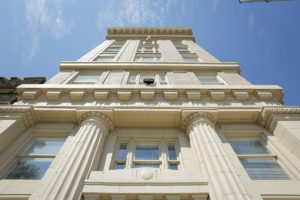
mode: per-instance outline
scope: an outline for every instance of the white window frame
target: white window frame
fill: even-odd
[[[217,73],[210,73],[196,72],[194,73],[199,83],[203,85],[224,85],[225,83],[218,75]],[[199,78],[199,76],[214,76],[218,82],[208,83],[210,82],[201,82]]]
[[[278,156],[271,151],[273,149],[268,148],[265,138],[263,138],[261,134],[252,135],[250,134],[248,135],[240,136],[240,137],[236,135],[234,136],[226,137],[226,139],[230,145],[233,151],[236,155],[240,163],[243,167],[245,171],[249,178],[250,179],[255,181],[256,180],[275,180],[273,181],[282,180],[290,180],[292,179],[292,175],[291,174],[282,163],[278,160]],[[263,159],[265,158],[269,158],[274,159],[274,160],[281,168],[288,178],[286,179],[275,179],[277,178],[269,179],[252,179],[245,168],[244,167],[240,159]],[[230,142],[230,140],[252,140],[259,140],[263,146],[269,153],[261,154],[255,153],[243,154],[239,154],[236,152],[235,151]]]
[[[124,139],[119,139],[116,143],[113,159],[111,166],[111,169],[119,170],[117,169],[116,168],[116,164],[124,161],[117,160],[117,156],[119,151],[120,144],[123,143],[127,143],[127,151],[126,162],[124,166],[124,169],[134,168],[135,163],[148,164],[159,164],[158,170],[159,169],[168,169],[173,170],[169,168],[169,164],[177,164],[178,166],[178,170],[180,170],[180,162],[179,145],[179,141],[174,139],[144,139],[138,138],[134,139],[130,139],[122,138]],[[139,160],[135,159],[135,157],[136,147],[138,143],[154,143],[158,144],[159,152],[159,160]],[[168,157],[168,144],[169,144],[172,143],[175,145],[176,156],[176,160],[169,160]]]
[[[41,133],[31,133],[24,141],[24,137],[22,140],[23,140],[20,146],[21,147],[17,149],[13,149],[16,151],[14,155],[8,160],[9,163],[5,165],[7,165],[6,169],[1,172],[0,177],[1,179],[18,181],[21,180],[42,180],[43,178],[54,161],[56,157],[61,151],[66,141],[68,133],[63,132],[65,133],[54,134],[48,133],[47,134]],[[41,179],[12,179],[6,178],[9,174],[14,168],[16,164],[17,161],[22,158],[41,158],[52,159],[51,163],[48,168],[43,175]],[[59,150],[56,154],[32,154],[32,155],[23,153],[25,152],[31,147],[36,139],[63,139],[65,140]]]
[[[94,74],[90,73],[78,73],[70,82],[70,84],[95,84],[99,83],[101,75],[102,75],[102,71],[101,73],[98,72]],[[77,79],[81,76],[98,76],[97,80],[96,78],[95,81],[85,81],[87,82],[81,81],[76,81],[76,79]]]

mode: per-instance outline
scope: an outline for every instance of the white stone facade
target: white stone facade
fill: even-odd
[[[196,44],[191,29],[177,28],[108,28],[106,40],[101,44],[76,61],[61,63],[59,73],[42,85],[24,84],[16,88],[21,98],[12,106],[0,106],[0,199],[38,199],[133,200],[137,199],[146,200],[209,200],[240,200],[283,200],[300,199],[300,108],[282,105],[283,93],[282,87],[275,85],[253,85],[241,76],[239,64],[232,62],[221,62]]]

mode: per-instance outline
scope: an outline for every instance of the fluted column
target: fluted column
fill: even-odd
[[[205,173],[209,181],[210,193],[210,198],[213,200],[225,200],[223,199],[234,200],[238,199],[241,200],[247,200],[251,199],[238,177],[234,172],[233,168],[230,163],[226,156],[221,144],[222,143],[216,132],[214,128],[214,119],[210,114],[206,113],[194,113],[187,117],[184,122],[185,127],[190,139],[191,147],[194,151],[200,160],[203,164]]]
[[[37,194],[33,194],[30,199],[45,199],[49,200],[72,199],[80,199],[81,192],[83,187],[83,183],[90,171],[94,169],[101,155],[105,140],[112,126],[112,124],[108,117],[100,113],[91,112],[84,115],[80,121],[82,121],[78,130],[74,135],[72,141],[68,144],[69,146],[60,162],[49,172],[47,172],[48,177],[44,177],[46,179],[44,188]]]

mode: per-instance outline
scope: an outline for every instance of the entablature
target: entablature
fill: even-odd
[[[129,101],[134,97],[140,98],[142,100],[147,101],[151,101],[161,97],[168,101],[180,100],[181,101],[200,101],[205,99],[207,101],[236,101],[240,102],[253,101],[268,101],[281,102],[283,97],[282,87],[275,85],[158,85],[154,86],[140,85],[122,85],[122,88],[119,84],[113,85],[81,84],[80,85],[72,84],[49,84],[37,85],[23,84],[17,88],[17,91],[24,101],[33,101],[45,96],[50,101],[58,101],[62,98],[68,97],[72,101],[83,101],[90,96],[96,100],[107,100],[112,98],[116,98],[121,101]]]

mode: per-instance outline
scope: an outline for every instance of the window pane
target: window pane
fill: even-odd
[[[75,80],[72,82],[77,83],[83,83],[87,82],[90,83],[94,83],[98,80],[99,76],[100,75],[81,75],[77,76]]]
[[[99,56],[93,61],[102,62],[112,62],[112,61],[114,57],[103,57]]]
[[[169,143],[168,146],[168,156],[169,160],[177,160],[176,149],[175,148],[175,144],[173,143]]]
[[[159,160],[159,145],[155,143],[138,143],[136,146],[135,159],[138,160]]]
[[[116,163],[115,165],[115,169],[124,169],[125,167],[125,163]]]
[[[117,160],[126,160],[127,152],[127,143],[121,143],[119,149],[118,155],[117,156]]]
[[[63,144],[65,140],[63,139],[47,139],[43,138],[45,139],[35,139],[33,143],[24,153],[27,154],[57,154],[59,150]]]
[[[136,163],[134,166],[134,168],[141,168],[145,167],[154,168],[159,168],[160,166],[160,164],[150,164],[140,163]]]
[[[215,75],[199,75],[197,76],[199,81],[203,84],[209,84],[220,83],[220,82]]]
[[[231,139],[233,140],[229,140],[229,141],[232,146],[234,150],[237,154],[268,154],[269,152],[261,142],[260,139]]]
[[[44,158],[19,158],[16,163],[13,167],[9,174],[6,177],[6,179],[41,179],[46,171],[50,165],[52,161],[52,159]]]
[[[288,175],[287,175],[278,163],[274,158],[240,158],[240,160],[242,164],[246,170],[251,179],[256,180],[284,180],[289,179]]]
[[[195,63],[199,62],[198,58],[194,57],[183,57],[184,61],[184,62]]]
[[[178,164],[169,164],[169,169],[176,170],[178,170]]]

